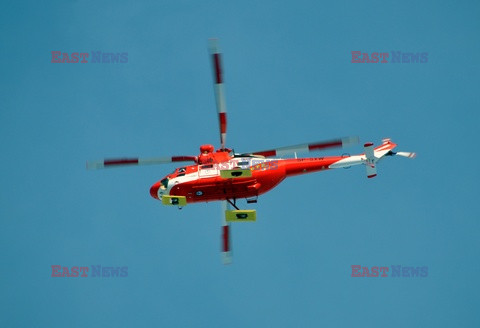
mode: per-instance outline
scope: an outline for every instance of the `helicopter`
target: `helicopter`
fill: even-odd
[[[205,144],[200,146],[200,154],[196,156],[174,156],[151,158],[118,158],[87,162],[87,169],[96,169],[136,165],[148,165],[190,162],[190,164],[179,167],[152,185],[149,194],[155,199],[161,201],[163,205],[176,206],[180,209],[189,204],[218,201],[222,203],[223,214],[221,222],[222,226],[221,247],[223,263],[227,264],[232,263],[231,232],[231,222],[256,222],[256,210],[240,209],[237,205],[237,200],[245,199],[248,204],[257,203],[259,196],[273,189],[288,177],[340,168],[346,168],[357,165],[365,165],[367,178],[374,178],[377,174],[377,163],[386,157],[395,156],[415,158],[416,154],[411,152],[393,152],[397,145],[388,138],[382,140],[382,144],[376,147],[372,142],[364,143],[364,154],[321,157],[298,158],[296,154],[321,151],[327,149],[345,147],[359,143],[359,137],[346,137],[276,148],[268,150],[241,153],[237,153],[226,147],[227,125],[227,111],[225,99],[223,70],[221,56],[217,39],[209,39],[209,50],[213,71],[213,83],[219,126],[220,148],[216,149],[213,145]],[[294,158],[282,158],[286,156],[294,156]]]

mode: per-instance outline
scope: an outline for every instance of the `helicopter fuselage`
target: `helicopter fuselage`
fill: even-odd
[[[342,160],[344,156],[287,159],[268,159],[257,157],[229,157],[229,159],[223,162],[200,164],[181,167],[154,184],[150,190],[151,197],[161,200],[163,195],[186,197],[187,203],[206,202],[240,198],[253,199],[269,191],[275,187],[287,177],[303,174],[326,170],[333,164]],[[251,170],[251,176],[246,177],[226,178],[222,177],[221,170],[246,169]]]

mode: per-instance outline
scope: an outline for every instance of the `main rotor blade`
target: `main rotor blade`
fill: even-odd
[[[165,164],[175,162],[197,162],[197,156],[173,156],[171,157],[145,158],[127,158],[107,159],[96,161],[87,161],[87,169],[98,169],[112,167],[132,165],[146,165]]]
[[[291,155],[297,153],[302,153],[314,151],[318,151],[331,148],[344,147],[355,144],[359,142],[359,137],[345,137],[343,138],[335,139],[327,141],[323,141],[305,144],[301,144],[292,146],[282,147],[270,150],[261,151],[250,153],[253,155],[260,155],[266,157],[270,157]]]
[[[226,220],[226,211],[230,209],[230,205],[225,199],[222,203],[222,232],[221,245],[222,259],[224,264],[232,264],[231,237],[231,228],[230,224]]]
[[[225,100],[225,96],[223,74],[221,59],[221,54],[218,45],[218,39],[209,39],[209,49],[212,60],[213,67],[214,89],[216,104],[218,115],[219,123],[220,137],[221,149],[225,149],[227,129],[227,112]]]

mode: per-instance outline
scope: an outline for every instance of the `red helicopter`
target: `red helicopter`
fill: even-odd
[[[231,231],[229,223],[243,221],[256,221],[256,210],[240,210],[237,205],[237,199],[246,199],[248,204],[256,203],[259,195],[266,193],[275,187],[287,177],[338,168],[344,168],[363,164],[366,168],[367,178],[376,177],[376,163],[385,157],[395,155],[410,158],[416,157],[415,153],[405,152],[392,152],[397,145],[389,139],[384,139],[380,146],[374,147],[373,143],[364,143],[364,154],[306,158],[297,158],[297,153],[319,151],[331,148],[342,147],[358,143],[358,137],[348,137],[284,147],[268,150],[238,154],[226,147],[227,119],[227,112],[225,103],[223,74],[221,62],[221,56],[216,39],[211,38],[209,48],[212,59],[214,76],[214,90],[218,114],[220,135],[220,148],[216,149],[211,145],[201,145],[199,156],[177,156],[154,158],[124,158],[87,162],[87,169],[95,169],[131,165],[145,165],[181,162],[192,162],[193,164],[180,167],[150,187],[151,196],[166,205],[174,205],[181,209],[188,204],[199,202],[221,201],[225,215],[222,219],[222,252],[224,264],[231,263],[232,259],[230,240]],[[280,157],[293,155],[296,157],[283,159]]]

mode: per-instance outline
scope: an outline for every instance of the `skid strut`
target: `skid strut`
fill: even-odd
[[[226,200],[237,210],[239,210],[239,209],[236,205],[236,200],[234,197],[233,202],[229,199]]]

